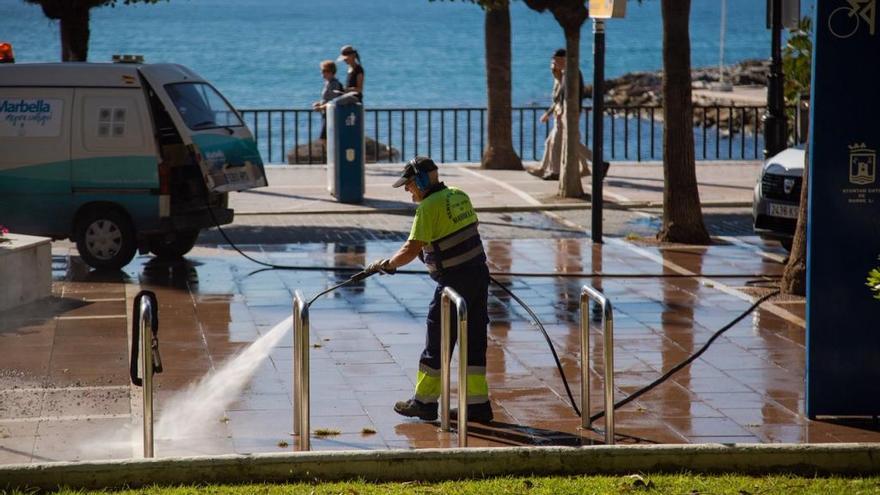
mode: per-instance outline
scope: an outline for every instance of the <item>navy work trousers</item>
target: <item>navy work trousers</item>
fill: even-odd
[[[441,338],[441,298],[443,289],[448,286],[457,292],[467,303],[468,323],[467,329],[468,341],[467,367],[485,368],[486,361],[488,314],[488,296],[489,272],[485,262],[468,267],[463,267],[447,271],[435,279],[438,283],[427,317],[427,327],[426,344],[420,359],[421,367],[439,371],[441,360],[440,346]],[[450,305],[451,338],[450,349],[453,349],[457,340],[456,314],[454,305]]]

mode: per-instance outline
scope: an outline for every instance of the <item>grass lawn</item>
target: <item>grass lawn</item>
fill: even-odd
[[[115,491],[91,491],[63,490],[58,493],[83,495],[90,494],[171,495],[220,494],[241,495],[262,494],[281,495],[302,494],[313,495],[332,494],[355,495],[379,494],[459,494],[493,495],[498,494],[638,494],[715,495],[722,494],[741,495],[808,494],[826,495],[835,494],[880,494],[880,477],[848,478],[814,478],[780,475],[757,477],[734,475],[709,476],[681,474],[677,475],[647,475],[613,476],[500,478],[432,483],[378,483],[356,482],[228,485],[184,486],[180,487],[154,487]],[[32,493],[12,491],[13,495]]]

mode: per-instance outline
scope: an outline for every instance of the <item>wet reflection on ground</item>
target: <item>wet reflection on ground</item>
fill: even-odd
[[[165,372],[156,376],[158,411],[171,396],[224,363],[290,314],[293,290],[300,289],[308,296],[346,279],[346,273],[294,270],[264,271],[228,248],[197,248],[188,259],[172,263],[141,255],[123,271],[107,274],[92,273],[75,257],[56,250],[53,299],[0,315],[0,459],[1,463],[138,456],[137,449],[128,444],[82,447],[99,432],[129,427],[139,421],[140,391],[128,386],[129,313],[133,297],[141,288],[155,291],[160,302],[160,343]],[[751,305],[740,289],[757,275],[779,276],[783,267],[737,245],[633,250],[621,244],[593,245],[581,239],[487,241],[491,270],[498,272],[556,272],[585,274],[574,278],[497,277],[534,309],[551,336],[577,401],[580,388],[579,296],[582,284],[590,283],[609,296],[615,307],[615,381],[618,400],[640,388],[699,348],[718,329]],[[618,443],[879,441],[880,429],[872,422],[811,422],[803,417],[804,338],[802,301],[776,301],[733,326],[703,356],[665,383],[617,412]],[[312,428],[333,430],[339,434],[312,438],[315,450],[442,447],[455,445],[455,434],[439,432],[436,424],[414,422],[393,414],[392,403],[411,396],[418,357],[424,342],[424,320],[434,285],[426,275],[376,276],[323,297],[311,309]],[[491,425],[471,425],[470,446],[575,445],[602,442],[599,431],[581,431],[543,337],[531,323],[526,312],[496,286],[490,290],[490,338],[487,372],[497,420]],[[291,395],[292,351],[289,333],[259,367],[246,389],[198,442],[159,441],[157,455],[268,452],[293,449]],[[368,260],[391,255],[398,243],[378,241],[362,244],[243,245],[248,254],[274,263],[317,266],[363,266]],[[594,414],[602,408],[603,344],[596,321],[591,331],[591,397]],[[681,275],[686,271],[720,278],[712,281]]]

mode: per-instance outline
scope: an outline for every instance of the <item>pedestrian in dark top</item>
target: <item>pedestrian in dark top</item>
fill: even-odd
[[[342,84],[336,77],[337,68],[335,63],[331,60],[323,60],[320,65],[322,77],[325,81],[322,91],[320,100],[313,103],[312,108],[322,113],[322,128],[319,140],[323,141],[326,140],[326,120],[325,107],[328,102],[344,93]]]
[[[357,100],[362,101],[365,75],[358,53],[351,45],[346,45],[341,48],[339,60],[343,61],[350,66],[347,73],[347,79],[344,91],[356,93]]]

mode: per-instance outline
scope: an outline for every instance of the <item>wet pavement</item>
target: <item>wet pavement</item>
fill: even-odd
[[[198,246],[184,262],[168,263],[140,255],[124,271],[108,275],[90,273],[71,249],[59,243],[54,248],[54,298],[0,316],[0,463],[139,457],[141,391],[128,383],[129,314],[133,297],[141,289],[155,290],[160,302],[160,344],[165,372],[155,377],[157,417],[204,374],[215,374],[228,361],[290,314],[292,293],[298,288],[308,296],[343,280],[341,274],[311,271],[265,271],[222,246]],[[615,386],[618,400],[643,386],[696,350],[719,328],[749,307],[754,295],[781,273],[780,250],[751,236],[708,247],[657,247],[611,238],[602,246],[583,239],[494,239],[485,241],[493,272],[558,272],[591,274],[583,277],[498,277],[537,312],[555,344],[576,400],[579,396],[579,295],[582,284],[598,286],[614,304]],[[829,442],[880,441],[880,428],[871,423],[810,421],[804,417],[804,300],[790,298],[770,301],[719,338],[705,354],[664,384],[618,411],[616,427],[618,443],[757,442]],[[314,450],[444,447],[456,445],[454,433],[438,432],[438,425],[401,418],[391,411],[393,402],[410,396],[424,336],[424,317],[434,286],[426,275],[376,276],[328,295],[311,306],[311,429],[331,430],[329,436],[312,436]],[[471,424],[470,446],[557,444],[566,445],[601,442],[602,432],[579,430],[580,419],[573,412],[545,342],[524,311],[497,287],[491,288],[488,375],[496,421],[490,425]],[[291,337],[288,332],[223,411],[187,433],[157,439],[156,455],[274,452],[297,449],[292,430]],[[397,241],[244,245],[251,255],[278,263],[323,266],[357,266],[395,251]],[[590,359],[593,414],[602,408],[602,333],[594,326]]]

